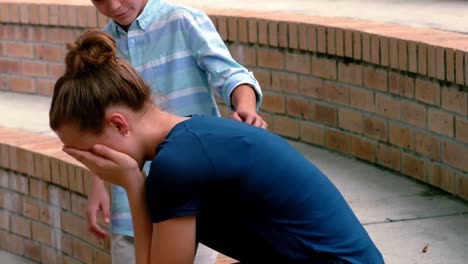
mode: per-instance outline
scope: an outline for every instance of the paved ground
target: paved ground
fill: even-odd
[[[414,181],[348,158],[303,144],[292,142],[294,146],[308,157],[328,175],[341,191],[383,254],[387,263],[410,264],[460,264],[465,262],[468,257],[468,203],[452,197],[430,187]],[[0,92],[0,126],[24,129],[41,133],[52,133],[48,127],[48,110],[50,98]],[[0,253],[1,263],[23,264],[22,260],[3,262],[3,253]],[[429,243],[427,254],[422,252],[422,248]]]

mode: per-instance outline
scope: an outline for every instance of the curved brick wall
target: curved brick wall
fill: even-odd
[[[272,131],[290,139],[299,140],[374,164],[430,184],[462,198],[468,199],[468,97],[468,35],[355,20],[241,11],[206,10],[236,59],[254,72],[263,87],[265,96],[262,112]],[[54,138],[4,129],[0,131],[0,248],[46,263],[109,263],[109,240],[96,240],[86,232],[84,206],[88,183],[87,171],[62,154],[59,142]],[[50,96],[55,79],[63,72],[64,43],[72,41],[84,28],[104,26],[106,19],[98,14],[92,6],[23,3],[0,0],[0,89]],[[222,112],[227,113],[226,107],[221,105]]]

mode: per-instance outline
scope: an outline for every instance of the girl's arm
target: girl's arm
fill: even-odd
[[[136,161],[126,154],[118,152],[102,145],[95,145],[92,151],[86,151],[64,147],[63,151],[70,155],[86,166],[90,170],[100,178],[105,181],[121,186],[126,190],[131,212],[134,230],[135,248],[136,264],[146,264],[150,263],[150,257],[152,229],[152,224],[148,209],[146,205],[145,188],[145,177],[143,173],[140,169]]]

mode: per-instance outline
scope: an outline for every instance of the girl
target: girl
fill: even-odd
[[[322,172],[280,137],[260,128],[227,119],[204,116],[179,117],[160,110],[153,102],[149,88],[131,66],[115,56],[115,41],[102,30],[88,30],[71,45],[66,58],[66,72],[56,83],[50,111],[50,125],[64,144],[64,151],[80,161],[103,180],[122,186],[127,192],[134,224],[136,261],[140,263],[192,263],[198,241],[244,263],[383,263],[382,256],[340,193]],[[150,174],[146,178],[141,171],[145,160],[152,160]]]

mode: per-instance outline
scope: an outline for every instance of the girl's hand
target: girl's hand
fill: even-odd
[[[96,175],[104,181],[121,186],[126,190],[140,178],[144,181],[144,177],[136,161],[131,157],[126,154],[116,151],[103,145],[95,145],[91,151],[87,151],[71,148],[64,147],[63,151],[73,157],[84,165]]]

